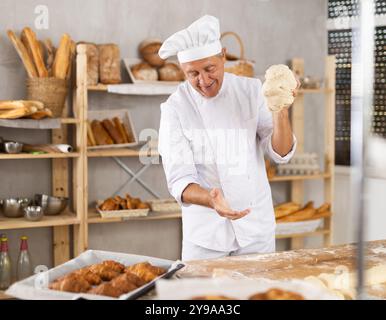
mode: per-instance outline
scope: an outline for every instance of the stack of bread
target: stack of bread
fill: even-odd
[[[52,111],[49,109],[44,107],[44,105],[42,102],[29,100],[8,100],[4,101],[0,101],[0,119],[14,119],[23,118],[36,119],[34,120],[41,119],[47,117],[52,117]]]
[[[144,209],[149,209],[150,207],[148,203],[144,202],[139,198],[134,198],[132,197],[128,194],[127,193],[125,197],[115,196],[116,197],[106,199],[99,207],[100,210],[105,211],[127,210]]]
[[[142,56],[143,61],[131,67],[131,71],[136,80],[151,81],[184,81],[184,75],[178,64],[174,62],[164,60],[159,57],[158,52],[162,44],[161,40],[155,39],[149,39],[142,42],[139,46],[139,51],[141,58]]]
[[[125,124],[117,117],[110,119],[105,119],[101,121],[97,120],[93,120],[92,123],[88,122],[87,129],[87,140],[88,146],[108,145],[119,144],[123,144],[135,142],[135,139],[131,129]]]
[[[302,207],[300,204],[293,202],[289,202],[283,203],[274,207],[276,221],[277,223],[294,222],[305,221],[319,219],[323,218],[327,218],[331,216],[330,207],[330,203],[325,203],[318,208],[315,208],[312,200]]]
[[[93,43],[83,42],[79,42],[86,45],[87,65],[87,82],[88,86],[97,85],[99,82],[105,84],[116,84],[121,82],[120,63],[120,50],[117,44],[102,44],[98,45]]]

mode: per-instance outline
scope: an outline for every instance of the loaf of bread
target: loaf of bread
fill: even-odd
[[[277,220],[278,223],[285,222],[293,222],[302,221],[306,220],[310,218],[315,214],[316,210],[313,208],[305,208],[307,209],[302,209],[291,214],[283,217]]]
[[[141,63],[135,65],[131,67],[131,70],[136,80],[153,81],[157,81],[158,79],[158,74],[157,69],[145,62],[141,62]]]
[[[87,66],[87,84],[90,85],[97,85],[99,80],[99,51],[97,45],[92,43],[86,43]]]
[[[174,63],[170,62],[167,62],[163,67],[158,70],[159,74],[159,80],[164,81],[183,81],[184,79],[184,75],[182,71],[178,65]]]
[[[22,30],[21,36],[21,40],[27,49],[29,55],[33,60],[35,66],[38,73],[39,77],[48,77],[48,72],[45,65],[43,56],[42,55],[42,51],[39,43],[34,32],[28,27],[27,27]]]
[[[89,121],[87,121],[87,136],[89,140],[89,145],[92,146],[96,146],[97,144]]]
[[[104,84],[116,84],[121,82],[120,63],[120,52],[119,47],[115,44],[104,44],[98,46],[99,52],[99,74],[100,82]]]
[[[165,64],[165,60],[161,59],[161,58],[158,54],[159,49],[163,45],[161,41],[157,39],[148,39],[143,41],[142,41],[139,46],[139,51],[143,59],[152,66],[155,67],[161,67]]]
[[[281,217],[287,216],[297,211],[302,207],[298,204],[293,202],[287,202],[274,207],[275,215],[276,219],[283,218]]]
[[[59,46],[57,50],[53,64],[52,71],[54,77],[61,79],[66,79],[71,60],[71,50],[72,42],[70,37],[68,34],[64,34],[61,38]]]
[[[29,54],[27,49],[22,42],[15,34],[12,30],[7,30],[7,34],[18,54],[23,63],[29,77],[30,78],[34,78],[38,77],[38,73],[35,66],[32,58]]]
[[[120,133],[120,134],[124,141],[124,143],[129,143],[129,141],[124,129],[123,125],[118,117],[114,117],[113,120],[113,122],[115,126]]]
[[[113,140],[115,144],[120,144],[124,143],[124,139],[121,135],[121,134],[114,125],[112,121],[108,119],[104,119],[102,122],[103,127],[104,127],[109,134],[110,136]]]
[[[46,65],[48,73],[51,78],[52,75],[52,68],[55,56],[56,50],[56,49],[53,45],[51,40],[49,39],[45,39],[47,40],[44,40],[43,44],[46,50]]]
[[[132,131],[131,128],[130,128],[125,124],[123,124],[123,126],[126,138],[127,139],[129,143],[135,142],[134,136]]]
[[[112,144],[114,143],[112,139],[104,128],[100,121],[94,120],[91,124],[91,128],[96,141],[97,145],[105,145]]]

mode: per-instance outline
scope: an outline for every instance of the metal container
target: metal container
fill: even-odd
[[[10,198],[2,200],[1,209],[2,212],[5,217],[14,218],[23,217],[24,213],[23,209],[29,205],[31,204],[31,199],[25,198]]]
[[[43,215],[43,210],[41,206],[28,206],[24,208],[24,216],[27,220],[32,221],[38,221],[42,219]]]
[[[5,142],[3,143],[5,152],[11,154],[15,154],[20,153],[22,152],[23,144],[18,142]]]
[[[68,204],[68,198],[62,197],[56,197],[43,194],[36,194],[35,197],[35,201],[36,205],[41,206],[44,212],[44,215],[58,215],[63,212],[66,208]]]

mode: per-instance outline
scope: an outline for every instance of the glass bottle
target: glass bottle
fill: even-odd
[[[32,265],[30,255],[28,249],[27,237],[25,236],[21,236],[20,250],[17,265],[17,280],[19,281],[28,277],[32,275]]]
[[[0,246],[0,290],[6,290],[11,284],[11,261],[8,252],[8,240],[6,237],[2,237],[0,241],[1,241]]]

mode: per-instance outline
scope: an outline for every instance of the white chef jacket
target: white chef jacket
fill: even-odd
[[[158,147],[162,160],[169,191],[182,207],[183,236],[185,240],[206,248],[219,251],[230,251],[237,250],[236,243],[243,247],[255,242],[271,239],[276,227],[270,188],[265,168],[264,153],[268,154],[276,163],[285,163],[289,161],[296,149],[296,140],[294,136],[292,150],[283,158],[272,149],[271,138],[273,130],[272,114],[268,109],[263,98],[260,80],[237,76],[226,72],[221,88],[216,97],[206,98],[199,93],[186,81],[179,85],[176,92],[171,95],[166,102],[161,104],[161,115]],[[220,188],[232,209],[239,210],[250,208],[251,212],[241,219],[233,220],[221,217],[215,210],[202,206],[181,202],[181,194],[190,183],[195,183],[206,189]]]

